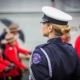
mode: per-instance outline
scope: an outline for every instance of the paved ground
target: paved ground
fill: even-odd
[[[21,80],[29,80],[29,72],[25,73],[27,74],[23,74],[23,79]]]
[[[28,72],[23,74],[23,79],[21,80],[29,80],[29,70]],[[22,63],[23,61],[24,65],[27,65],[25,66],[29,68],[29,60],[23,60]]]

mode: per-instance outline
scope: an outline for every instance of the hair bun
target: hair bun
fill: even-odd
[[[69,27],[71,26],[66,25],[68,26],[63,26],[61,29],[61,33],[64,34],[69,33],[71,28]]]

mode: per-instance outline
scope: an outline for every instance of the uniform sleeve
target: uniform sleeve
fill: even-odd
[[[12,52],[6,50],[5,53],[5,54],[7,58],[8,59],[15,64],[21,69],[24,69],[25,67],[19,60],[16,54]]]
[[[31,66],[32,73],[29,73],[32,74],[33,72],[33,75],[35,79],[36,80],[51,80],[50,76],[49,75],[48,65],[47,62],[46,58],[42,52],[38,49],[37,49],[33,52],[31,60],[32,62]]]
[[[0,63],[0,72],[3,72],[5,70],[6,66]]]
[[[25,50],[21,48],[18,46],[16,46],[18,51],[19,52],[20,52],[26,55],[30,53],[28,50]]]
[[[6,66],[9,66],[10,64],[11,63],[5,60],[1,59],[0,58],[0,63],[1,63]]]

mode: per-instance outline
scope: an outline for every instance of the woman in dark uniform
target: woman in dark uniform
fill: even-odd
[[[50,7],[46,6],[42,8],[42,10],[44,14],[43,18],[42,19],[43,27],[42,25],[43,36],[48,37],[49,40],[48,40],[46,44],[44,44],[37,46],[33,52],[32,57],[31,55],[30,66],[30,74],[29,79],[32,80],[80,80],[80,63],[76,52],[72,46],[71,44],[65,43],[62,41],[61,36],[65,34],[70,32],[70,26],[68,25],[68,21],[72,20],[72,17],[69,15],[57,9]]]

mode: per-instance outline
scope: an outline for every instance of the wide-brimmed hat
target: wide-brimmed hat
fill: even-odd
[[[10,33],[5,36],[6,43],[9,43],[15,41],[16,38],[15,37],[13,34]]]
[[[12,23],[9,27],[10,32],[16,32],[20,30],[17,25],[13,24]]]

